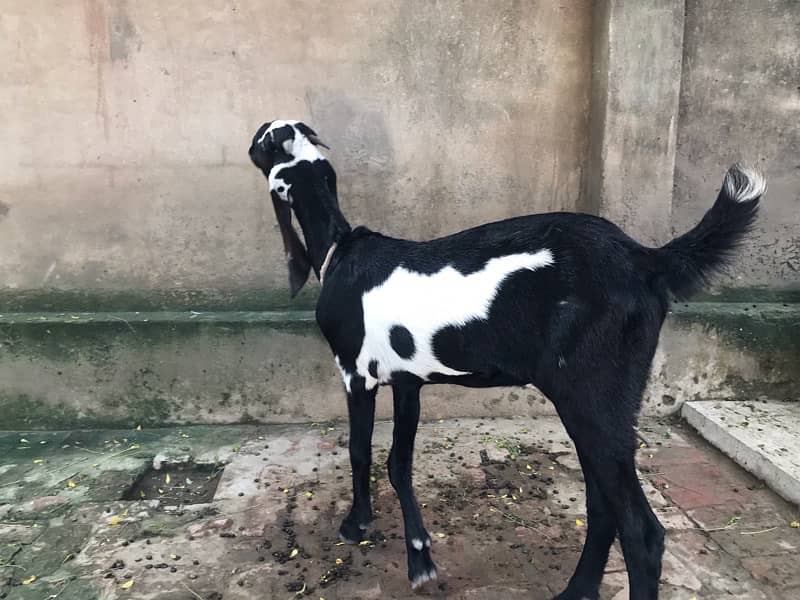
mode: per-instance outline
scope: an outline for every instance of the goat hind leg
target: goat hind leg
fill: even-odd
[[[555,600],[597,600],[599,596],[599,588],[602,580],[610,549],[616,534],[616,523],[609,504],[589,467],[589,462],[579,447],[578,455],[583,471],[585,483],[588,528],[586,538],[580,559],[567,587]]]
[[[373,433],[376,389],[370,390],[353,390],[347,397],[350,428],[349,437],[349,451],[352,473],[353,501],[350,511],[341,524],[339,531],[341,539],[348,543],[358,543],[363,538],[363,532],[372,518],[370,494],[371,442]]]
[[[395,384],[393,388],[394,396],[394,421],[393,442],[388,464],[390,480],[396,492],[402,508],[408,564],[408,577],[414,589],[426,582],[437,578],[437,572],[430,555],[431,540],[428,533],[425,529],[412,486],[412,472],[414,443],[420,414],[419,393],[420,389],[418,384]]]
[[[639,481],[635,466],[635,436],[631,424],[605,424],[601,426],[582,417],[581,429],[576,433],[573,424],[565,424],[576,443],[586,450],[582,455],[615,520],[628,572],[631,600],[657,600],[662,557],[664,546],[664,530],[650,508]],[[590,569],[595,572],[600,570],[599,557]]]

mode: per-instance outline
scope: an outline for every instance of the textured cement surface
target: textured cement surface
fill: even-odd
[[[266,120],[286,118],[306,119],[330,146],[344,213],[353,221],[395,235],[428,238],[500,218],[533,212],[574,209],[580,193],[590,77],[591,10],[589,1],[507,3],[349,0],[333,2],[258,1],[212,2],[203,10],[176,0],[89,0],[48,5],[20,2],[5,3],[0,25],[0,54],[7,57],[0,85],[5,150],[0,156],[0,282],[11,289],[147,290],[214,289],[237,292],[258,288],[286,289],[284,253],[263,177],[251,164],[246,150],[256,129]]]
[[[800,108],[797,72],[800,68],[800,5],[794,0],[775,0],[731,3],[726,0],[685,0],[684,46],[679,108],[675,123],[677,131],[672,222],[674,233],[683,232],[697,222],[717,193],[720,173],[734,160],[746,161],[764,170],[769,186],[754,233],[736,254],[734,266],[718,281],[731,287],[762,286],[797,289],[800,285],[800,188],[797,156],[800,152],[800,129],[796,125]]]
[[[682,415],[702,436],[748,471],[761,478],[773,489],[789,501],[800,504],[800,407],[799,403],[749,402],[721,403],[712,401],[688,402],[682,409]]]
[[[576,458],[559,422],[551,417],[532,419],[466,419],[422,423],[417,444],[415,483],[440,575],[439,582],[413,595],[406,581],[401,512],[384,470],[391,430],[388,422],[376,425],[372,492],[376,516],[363,546],[340,545],[336,531],[350,499],[345,429],[326,423],[286,426],[48,433],[12,432],[1,436],[0,491],[0,598],[80,600],[105,599],[198,600],[285,598],[364,599],[432,597],[483,600],[552,597],[565,583],[576,562],[586,525],[583,488]],[[640,425],[639,467],[647,495],[668,530],[661,598],[678,600],[732,598],[742,600],[788,600],[800,594],[796,557],[800,543],[797,506],[787,504],[677,422],[647,421]],[[174,495],[189,494],[199,481],[168,475],[170,466],[186,461],[224,467],[212,503],[177,502]],[[164,488],[141,500],[121,501],[121,490],[154,462],[162,469],[151,473]],[[628,598],[622,555],[614,548],[601,595],[606,600]]]
[[[61,312],[0,312],[0,428],[58,429],[80,427],[147,427],[177,424],[284,423],[347,418],[342,382],[329,348],[320,335],[312,311],[213,311],[199,306],[193,311]],[[700,303],[674,304],[662,330],[642,408],[644,415],[666,415],[678,412],[684,401],[707,398],[726,400],[768,397],[782,401],[800,398],[800,335],[800,303]],[[426,419],[491,416],[505,417],[553,414],[553,408],[536,389],[514,387],[479,389],[434,384],[422,392]],[[378,418],[391,417],[390,392],[379,393]]]

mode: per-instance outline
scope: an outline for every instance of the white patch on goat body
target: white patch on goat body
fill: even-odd
[[[335,361],[338,368],[342,376],[345,386],[347,392],[349,393],[351,390],[351,380],[352,376],[345,371],[341,364],[339,357],[335,355]]]
[[[421,539],[415,538],[414,537],[411,541],[412,546],[415,550],[420,551],[421,551],[423,547],[423,543]]]
[[[291,186],[280,176],[281,171],[295,166],[302,161],[313,162],[320,159],[325,160],[324,156],[310,140],[294,126],[300,121],[282,120],[275,120],[257,142],[261,143],[272,130],[289,125],[293,128],[295,136],[293,140],[286,140],[283,145],[286,153],[294,158],[290,161],[276,164],[270,171],[268,179],[270,191],[275,191],[284,202],[292,202],[289,194]]]
[[[434,334],[446,326],[462,326],[471,321],[487,319],[491,305],[501,284],[510,274],[522,270],[533,270],[552,265],[554,261],[550,250],[543,249],[535,253],[520,253],[490,259],[481,270],[465,275],[448,265],[434,274],[422,274],[398,266],[383,283],[365,292],[362,298],[365,334],[356,363],[356,373],[365,378],[365,388],[372,389],[379,383],[389,383],[392,372],[407,371],[427,380],[432,373],[455,376],[470,374],[446,366],[435,356],[432,344]],[[415,351],[411,358],[401,358],[391,346],[389,331],[396,325],[406,327],[413,337]],[[377,379],[369,373],[369,362],[377,361]],[[347,388],[353,374],[342,370],[337,357]]]

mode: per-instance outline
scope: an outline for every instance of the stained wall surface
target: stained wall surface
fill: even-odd
[[[683,232],[697,222],[715,197],[723,173],[731,162],[741,160],[757,165],[766,174],[769,188],[754,235],[743,248],[729,276],[720,281],[720,285],[742,288],[800,289],[800,4],[793,0],[770,0],[734,3],[723,0],[687,0],[672,221],[674,233]]]
[[[345,3],[288,0],[191,3],[173,1],[87,0],[83,2],[6,2],[0,15],[0,137],[0,286],[4,290],[50,289],[115,290],[213,289],[231,291],[286,288],[284,259],[263,177],[250,165],[246,148],[261,122],[281,117],[306,119],[332,147],[331,156],[340,177],[341,204],[350,221],[401,236],[428,238],[494,219],[537,211],[576,208],[585,158],[591,60],[591,12],[588,0],[564,2],[405,1],[349,0]]]

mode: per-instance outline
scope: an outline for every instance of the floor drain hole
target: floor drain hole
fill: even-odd
[[[208,503],[212,501],[224,468],[223,464],[196,463],[190,462],[164,464],[161,469],[157,470],[151,466],[143,473],[123,495],[122,500],[132,501],[158,499],[170,504],[193,504]]]

